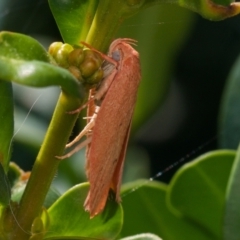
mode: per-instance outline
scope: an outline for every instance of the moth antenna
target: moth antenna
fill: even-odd
[[[103,59],[112,64],[116,66],[116,67],[118,66],[118,62],[113,59],[110,57],[102,53],[96,49],[94,48],[90,45],[85,42],[81,41],[80,43],[85,46],[92,50],[93,51],[94,51],[100,55]]]
[[[137,40],[129,38],[123,38],[120,40],[122,40],[127,43],[131,45],[137,46]]]

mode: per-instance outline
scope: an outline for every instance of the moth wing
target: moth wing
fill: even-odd
[[[90,189],[85,204],[85,209],[89,211],[91,218],[103,210],[108,196],[109,189],[113,186],[117,192],[117,197],[120,201],[119,194],[120,185],[119,181],[121,178],[120,174],[122,173],[123,165],[133,112],[136,100],[138,87],[140,80],[140,69],[138,55],[125,60],[126,64],[119,69],[111,85],[109,90],[106,94],[99,111],[93,131],[91,146],[88,153],[88,162],[87,169],[90,185]],[[117,176],[113,176],[116,172]]]
[[[102,188],[101,194],[100,201],[92,201],[95,203],[91,203],[93,198],[96,200],[99,198],[97,197],[89,191],[88,195],[84,204],[85,208],[85,210],[90,212],[90,216],[93,217],[103,210],[105,206],[107,199],[110,187],[115,191],[116,195],[116,201],[119,202],[121,201],[120,195],[120,191],[122,176],[123,169],[127,146],[128,141],[130,132],[130,128],[131,124],[130,124],[126,133],[125,140],[123,143],[122,149],[112,178],[110,186],[108,187],[106,186],[103,190]]]
[[[104,145],[104,149],[99,149],[99,144],[93,140],[97,136],[93,136],[90,149],[89,150],[88,172],[88,176],[90,184],[90,188],[88,196],[85,205],[86,210],[90,211],[90,215],[95,215],[102,211],[105,205],[108,196],[109,190],[112,187],[115,192],[116,190],[116,199],[120,201],[119,194],[121,175],[123,169],[123,165],[126,151],[127,142],[129,134],[131,119],[127,120],[128,126],[124,123],[120,128],[120,124],[118,124],[119,134],[116,141],[116,136],[107,134],[109,139],[105,139],[106,132],[102,138],[102,134],[97,135],[99,139],[102,139]],[[111,126],[108,133],[113,132]],[[94,128],[94,131],[98,132],[97,129]],[[114,129],[118,129],[115,126]]]
[[[113,189],[116,193],[116,201],[119,202],[121,201],[120,194],[120,189],[122,180],[122,176],[124,164],[126,153],[128,141],[130,133],[131,125],[131,121],[128,128],[128,129],[126,133],[125,139],[123,143],[121,152],[118,160],[117,165],[114,172],[112,179],[112,185],[111,185]]]

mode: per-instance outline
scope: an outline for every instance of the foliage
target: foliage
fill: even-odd
[[[208,239],[238,239],[240,235],[238,226],[239,220],[239,151],[221,150],[210,152],[201,156],[183,167],[176,173],[169,184],[146,180],[140,180],[126,184],[122,187],[122,206],[109,198],[104,212],[90,220],[89,215],[83,210],[83,205],[88,189],[87,183],[77,185],[69,189],[61,196],[51,185],[60,162],[55,156],[61,156],[77,119],[77,114],[65,114],[76,109],[85,103],[89,89],[96,86],[103,74],[101,58],[95,53],[80,47],[80,41],[85,41],[100,51],[105,52],[123,20],[150,6],[166,2],[159,0],[123,0],[119,1],[101,0],[78,1],[74,0],[49,0],[50,7],[63,38],[66,44],[56,44],[57,49],[46,51],[42,45],[31,37],[22,34],[4,31],[0,33],[0,96],[1,100],[0,111],[1,126],[0,131],[0,239],[114,239],[119,238],[126,239],[159,239],[158,235],[164,239],[197,239],[201,240]],[[12,82],[26,86],[36,87],[59,86],[62,90],[42,146],[37,157],[30,175],[12,163],[10,165],[13,130],[13,101]],[[240,4],[225,0],[217,1],[196,0],[192,1],[188,0],[180,1],[175,0],[170,2],[190,9],[211,20],[221,20],[238,14],[240,10]],[[233,70],[223,103],[222,118],[223,122],[220,126],[233,135],[235,131],[231,129],[231,121],[239,105],[237,95],[238,77]],[[148,93],[153,87],[153,99],[164,99],[169,83],[160,80],[156,89],[148,81],[144,86]],[[137,106],[138,121],[136,125],[140,125],[148,114],[149,109],[146,103],[141,112]],[[78,59],[71,60],[77,53]],[[138,234],[149,232],[154,234]],[[223,139],[224,144],[229,140]],[[180,30],[185,31],[184,26]],[[177,42],[183,41],[179,38]],[[75,68],[80,65],[79,69]]]

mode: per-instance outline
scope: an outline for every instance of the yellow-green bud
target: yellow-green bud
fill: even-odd
[[[93,85],[97,84],[102,80],[104,73],[102,69],[103,68],[99,68],[95,73],[85,80],[85,82],[89,84],[89,85]]]
[[[54,58],[56,58],[54,57],[58,54],[57,53],[62,46],[64,44],[61,42],[53,42],[49,47],[48,51],[50,55]]]
[[[70,65],[78,66],[83,62],[84,58],[83,48],[77,48],[75,49],[71,52],[70,53],[68,57],[69,66]]]
[[[79,81],[83,82],[83,80],[80,70],[75,66],[71,66],[67,69],[72,73],[72,75],[78,79]]]
[[[102,59],[101,58],[98,54],[93,51],[89,49],[86,49],[82,52],[84,52],[84,61],[80,64],[79,68],[81,72],[83,77],[86,78],[90,77],[92,75],[98,70],[102,63]]]

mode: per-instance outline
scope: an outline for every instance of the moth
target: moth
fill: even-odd
[[[89,212],[91,218],[100,213],[104,209],[108,196],[110,188],[116,193],[115,198],[118,203],[121,201],[120,194],[120,189],[124,162],[129,136],[134,109],[137,97],[137,93],[141,77],[140,68],[139,54],[131,45],[137,44],[135,40],[126,38],[115,39],[110,46],[108,56],[100,53],[107,63],[105,71],[107,73],[96,92],[94,96],[95,108],[94,113],[90,118],[87,125],[82,131],[67,147],[71,146],[78,141],[86,134],[87,140],[82,142],[71,152],[61,157],[62,159],[68,157],[83,147],[88,145],[86,156],[87,160],[86,169],[87,176],[90,183],[90,188],[84,204],[85,210]],[[85,44],[90,48],[89,44]]]

